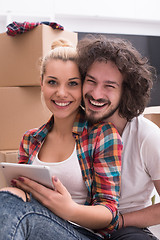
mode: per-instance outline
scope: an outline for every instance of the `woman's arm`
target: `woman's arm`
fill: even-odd
[[[66,220],[68,220],[76,223],[84,227],[86,227],[92,229],[97,229],[105,227],[109,224],[112,218],[112,215],[110,211],[104,206],[89,206],[81,205],[76,203],[72,200],[71,196],[67,190],[63,185],[58,179],[53,177],[53,183],[55,187],[55,190],[52,190],[41,185],[29,179],[23,177],[18,180],[13,180],[16,182],[16,186],[19,188],[31,193],[36,199],[58,216]]]
[[[112,231],[112,230],[117,228],[118,220],[118,213],[117,206],[119,201],[120,193],[121,171],[121,161],[122,147],[123,149],[121,138],[118,132],[112,124],[108,123],[109,124],[102,124],[98,127],[97,132],[97,136],[95,144],[93,159],[93,185],[92,189],[93,199],[93,205],[99,204],[105,206],[109,209],[112,214],[112,218],[109,226],[105,226],[108,228],[108,231]]]

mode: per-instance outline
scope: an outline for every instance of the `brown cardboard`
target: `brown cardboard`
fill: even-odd
[[[7,186],[7,184],[2,171],[0,167],[0,189]],[[0,152],[0,162],[5,162],[5,156],[2,152],[2,155]]]
[[[5,162],[14,163],[18,163],[18,150],[8,150],[6,151],[0,151],[0,162]]]
[[[7,184],[1,169],[0,170],[0,189],[7,186]]]
[[[9,36],[5,33],[0,34],[0,69],[1,67],[0,74],[0,87],[15,86],[39,86],[40,84],[39,76],[40,76],[39,70],[40,68],[40,58],[47,54],[49,50],[50,52],[52,42],[60,38],[66,39],[70,41],[75,47],[77,43],[77,33],[53,29],[49,26],[45,25],[40,25],[25,33],[16,35],[15,37]]]
[[[145,117],[156,124],[159,128],[160,126],[160,113],[158,114],[145,114],[144,117]]]
[[[145,117],[153,122],[158,126],[160,127],[160,106],[154,106],[152,107],[147,107],[144,111],[144,117]]]
[[[0,131],[1,135],[0,140],[0,150],[19,149],[19,144],[24,133],[27,129],[37,128],[46,122],[47,122],[51,115],[51,113],[42,105],[41,100],[40,87],[4,87],[0,89]]]
[[[0,162],[4,162],[17,163],[18,161],[18,150],[8,150],[6,151],[0,151]],[[2,172],[0,168],[0,188],[8,186],[7,185],[7,184]]]

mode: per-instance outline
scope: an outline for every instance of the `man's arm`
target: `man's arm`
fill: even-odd
[[[160,203],[159,203],[152,205],[146,208],[136,211],[124,214],[123,213],[124,222],[124,226],[135,226],[141,228],[147,227],[155,225],[160,224]],[[160,180],[155,180],[154,183],[156,189],[160,197]],[[123,227],[122,226],[122,217],[120,217],[119,224],[119,228]]]

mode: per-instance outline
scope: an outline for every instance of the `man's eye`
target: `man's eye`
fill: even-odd
[[[75,81],[71,81],[73,82],[69,82],[69,86],[77,86],[79,84]]]
[[[96,83],[94,80],[90,79],[86,79],[86,82],[94,84]]]
[[[106,88],[115,88],[115,86],[113,85],[105,85]]]

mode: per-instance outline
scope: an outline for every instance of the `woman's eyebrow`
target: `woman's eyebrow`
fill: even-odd
[[[70,82],[72,80],[80,80],[80,78],[78,77],[72,77],[74,78],[69,78]]]
[[[52,76],[47,76],[48,78],[57,79],[56,77]]]

